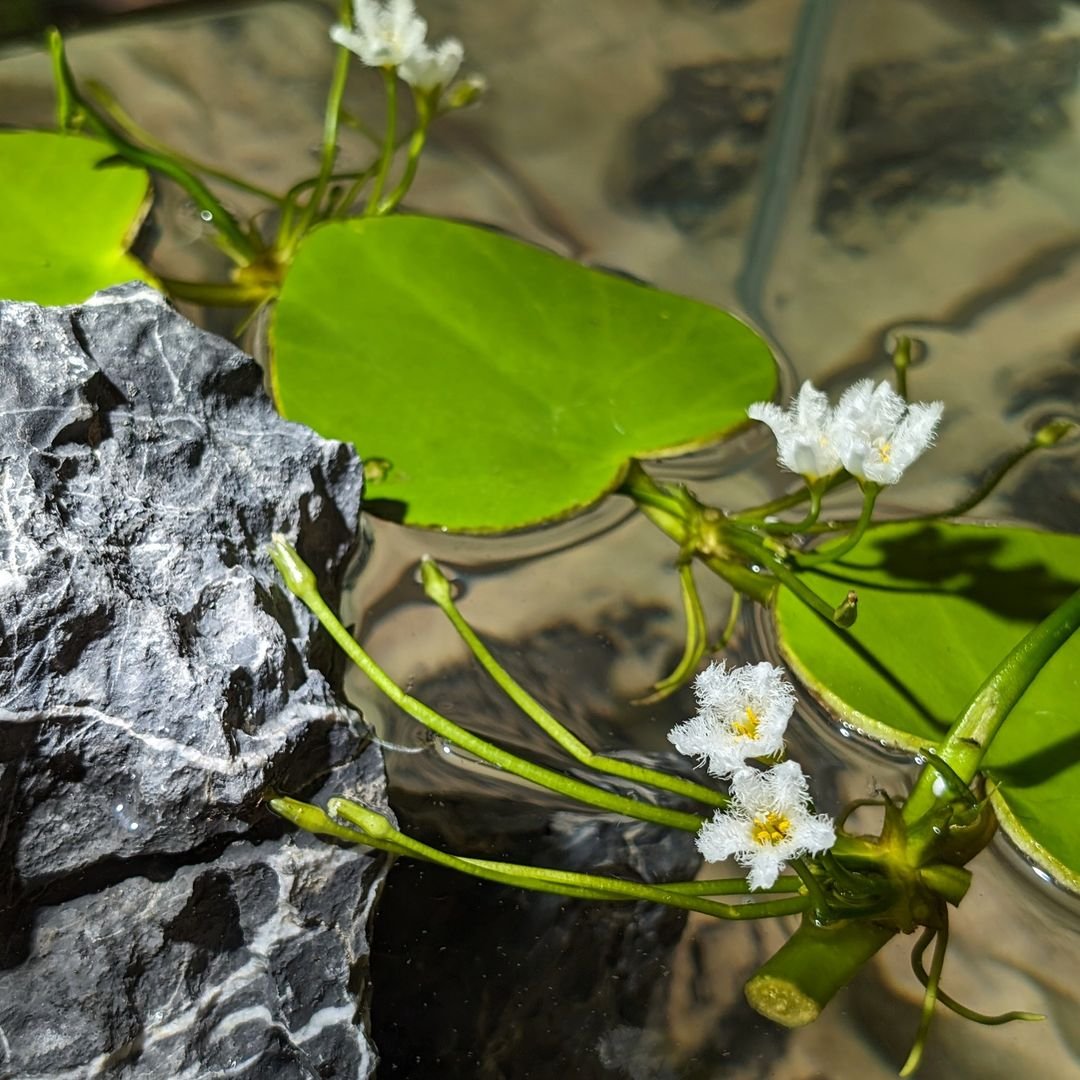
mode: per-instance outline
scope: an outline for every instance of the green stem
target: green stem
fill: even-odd
[[[744,879],[725,879],[713,882],[684,882],[649,885],[613,878],[490,860],[457,857],[418,842],[397,831],[380,814],[340,797],[330,800],[331,811],[359,825],[359,830],[343,826],[317,807],[286,797],[270,798],[269,804],[276,813],[307,831],[401,855],[408,855],[486,880],[525,889],[584,899],[607,901],[650,901],[726,919],[746,920],[800,913],[808,906],[803,896],[760,902],[750,902],[734,905],[696,898],[708,894],[745,894],[748,888]],[[797,879],[779,878],[770,892],[791,892],[797,890]]]
[[[94,80],[87,80],[87,88],[110,117],[128,136],[135,139],[154,152],[170,158],[190,171],[215,178],[237,189],[248,192],[276,205],[283,203],[283,197],[226,171],[204,163],[179,152],[160,141],[138,124],[123,108],[106,86]]]
[[[223,247],[241,266],[256,260],[260,252],[251,238],[203,182],[170,157],[136,146],[112,127],[79,91],[67,61],[61,36],[55,28],[48,33],[48,42],[58,86],[64,89],[58,94],[60,114],[71,124],[77,110],[91,130],[109,143],[120,156],[135,164],[167,176],[184,189],[200,209],[209,213]]]
[[[417,125],[411,137],[405,167],[401,178],[392,192],[377,206],[377,213],[381,215],[389,212],[396,208],[407,193],[414,180],[433,116],[430,95],[421,91],[414,94],[417,112]]]
[[[1077,427],[1075,423],[1065,418],[1048,422],[1034,434],[1028,442],[1006,454],[984,477],[978,486],[968,495],[948,508],[940,511],[894,519],[895,524],[930,522],[959,517],[969,512],[990,495],[1015,467],[1033,452],[1052,447]],[[844,530],[851,527],[852,522],[826,522],[817,524],[805,531],[819,533]]]
[[[706,617],[694,577],[692,562],[688,560],[680,563],[678,569],[686,630],[686,637],[683,653],[673,671],[654,685],[650,693],[632,701],[637,705],[649,705],[663,700],[687,683],[708,648],[708,630]],[[733,597],[740,595],[733,591]]]
[[[811,902],[814,915],[818,922],[823,924],[829,920],[831,914],[829,904],[823,890],[807,864],[803,858],[793,858],[788,861],[801,881]]]
[[[440,608],[477,660],[492,679],[521,710],[553,741],[576,760],[587,767],[684,796],[712,807],[727,806],[730,800],[726,795],[690,781],[661,771],[597,754],[561,723],[514,680],[493,656],[461,614],[453,599],[451,584],[434,561],[426,557],[421,564],[421,577],[425,593]]]
[[[838,608],[834,608],[804,582],[796,572],[774,556],[757,535],[743,526],[731,528],[725,535],[726,540],[745,557],[762,566],[779,582],[808,606],[824,618],[841,626],[850,626],[855,622],[856,600],[854,593],[849,593],[847,599]]]
[[[764,604],[769,602],[775,591],[775,581],[744,566],[720,550],[723,545],[720,536],[725,524],[724,516],[720,511],[700,504],[686,489],[662,486],[653,481],[637,461],[632,460],[619,491],[631,499],[653,524],[678,544],[683,555],[695,557],[739,592]]]
[[[879,484],[867,481],[863,485],[863,504],[860,516],[850,534],[839,542],[798,557],[799,568],[803,569],[836,561],[859,544],[870,524],[876,500],[881,489]]]
[[[786,1026],[796,1027],[812,1022],[831,999],[879,949],[899,931],[895,921],[885,924],[861,917],[819,926],[805,916],[799,930],[748,982],[746,992],[750,1004],[762,1014]],[[921,867],[920,852],[907,826],[919,821],[937,802],[931,787],[938,772],[928,766],[922,773],[915,790],[901,812],[885,799],[886,820],[880,840],[874,844],[842,833],[825,864],[827,871],[835,855],[845,867],[865,865],[868,872],[880,865],[881,851],[892,843],[904,843],[904,862]],[[1080,623],[1080,591],[1049,620],[1031,633],[1018,649],[1028,642],[1025,671],[1016,677],[1026,685],[1063,639],[1063,623]],[[967,889],[971,875],[958,865],[923,865],[918,877],[945,901],[959,903]],[[832,868],[833,879],[843,890],[850,887],[855,903],[865,890],[870,901],[878,892],[875,881],[839,877]],[[969,858],[990,838],[983,821],[975,820],[967,827],[970,852],[962,857]],[[992,676],[983,690],[1015,700],[1023,690],[1014,685],[1006,685]],[[884,915],[890,908],[888,889],[866,908],[865,915]],[[848,813],[858,805],[877,805],[878,800],[859,800],[841,816],[837,825],[842,825]],[[963,778],[964,774],[954,760],[946,763]],[[947,916],[943,902],[935,911],[942,920]],[[932,818],[925,832],[934,834]],[[972,762],[970,776],[978,764]],[[1028,641],[1037,636],[1037,645]]]
[[[924,930],[923,938],[919,943],[923,950],[932,938],[934,942],[934,950],[931,960],[931,966],[925,986],[925,990],[918,1029],[909,1055],[899,1074],[902,1078],[911,1075],[916,1071],[921,1060],[938,995],[938,989],[948,943],[948,917],[946,909],[943,913],[943,924],[941,928]]]
[[[734,589],[731,594],[731,598],[728,617],[719,639],[713,646],[713,651],[720,651],[727,646],[734,634],[737,627],[742,604],[742,594]]]
[[[292,186],[282,199],[282,211],[274,247],[283,251],[287,240],[294,232],[294,221],[300,196],[317,184],[318,176],[303,179]],[[330,174],[329,184],[347,181],[357,181],[363,184],[373,171],[369,169],[360,172],[350,171]]]
[[[347,216],[357,199],[364,186],[375,173],[378,167],[377,163],[357,174],[353,182],[341,195],[337,200],[331,212],[332,216],[339,218]]]
[[[989,496],[1013,469],[1035,451],[1052,447],[1077,426],[1067,419],[1049,422],[1035,433],[1027,443],[1007,453],[986,475],[972,493],[947,509],[933,514],[901,519],[901,521],[931,521],[962,516],[967,513]]]
[[[817,925],[805,915],[800,926],[776,954],[763,964],[747,983],[745,991],[748,1002],[757,1012],[784,1026],[794,1028],[811,1023],[837,992],[852,979],[858,970],[898,932],[865,919],[824,926]]]
[[[1043,1014],[1016,1010],[994,1015],[983,1014],[964,1006],[946,993],[938,986],[937,999],[950,1010],[967,1020],[986,1026],[997,1026],[1016,1021],[1040,1021],[1046,1019]],[[911,954],[911,967],[924,988],[929,986],[930,977],[924,968],[922,959],[926,949],[934,935],[932,930],[926,930],[920,937]]]
[[[301,213],[295,228],[288,236],[282,257],[284,262],[288,262],[302,237],[308,232],[315,220],[331,178],[338,151],[338,133],[343,98],[347,80],[351,53],[343,45],[336,48],[335,62],[324,114],[323,134],[320,155],[320,167],[313,190]],[[348,26],[351,16],[351,0],[342,0],[339,12],[339,21]]]
[[[373,186],[365,208],[365,216],[376,213],[391,169],[396,148],[397,100],[397,84],[395,68],[383,67],[382,72],[386,96],[386,123],[383,138],[383,148]]]
[[[944,761],[964,784],[971,783],[1002,724],[1031,683],[1054,654],[1080,626],[1080,590],[1077,590],[1018,643],[984,682],[968,706],[951,727],[939,747],[938,757]],[[924,816],[939,801],[933,792],[933,783],[938,771],[928,764],[923,770],[903,809],[904,820],[910,824]]]
[[[658,806],[608,792],[591,784],[576,780],[517,756],[482,739],[439,714],[401,689],[374,661],[348,632],[319,594],[314,575],[282,537],[275,537],[270,550],[271,557],[290,590],[307,606],[346,654],[387,698],[408,714],[441,737],[488,763],[540,786],[601,809],[691,832],[699,830],[704,821],[695,815]]]
[[[456,857],[417,841],[398,831],[381,814],[341,798],[332,798],[327,806],[331,814],[343,817],[376,839],[389,841],[413,856],[488,880],[523,888],[581,896],[592,899],[650,901],[726,919],[743,920],[798,913],[807,909],[807,899],[802,896],[759,902],[726,904],[655,886],[597,875],[584,874],[556,869]]]
[[[810,488],[804,487],[796,491],[732,515],[732,520],[754,522],[799,505],[810,498]],[[854,479],[851,475],[845,472],[839,472],[825,482],[822,488],[822,495],[829,493],[838,487]]]
[[[684,488],[673,489],[659,484],[647,473],[638,461],[632,459],[619,491],[631,499],[644,514],[667,535],[683,546],[689,541],[691,532],[690,519],[697,509],[696,502]]]
[[[907,402],[908,394],[907,373],[911,363],[912,347],[911,339],[906,336],[898,336],[892,355],[892,362],[894,369],[897,394]]]
[[[771,535],[793,535],[805,532],[815,524],[821,512],[821,506],[824,489],[820,484],[814,483],[808,486],[810,505],[804,518],[797,522],[776,522],[762,521],[759,527]]]
[[[172,298],[207,306],[230,307],[245,307],[264,302],[271,294],[265,287],[252,285],[192,282],[160,277],[158,279]]]

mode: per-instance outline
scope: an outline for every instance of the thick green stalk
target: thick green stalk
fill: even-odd
[[[896,934],[896,930],[865,920],[860,920],[820,927],[810,917],[804,916],[801,925],[776,954],[763,964],[746,984],[745,993],[749,1004],[762,1015],[786,1027],[801,1027],[812,1022],[837,992],[850,981],[861,967]]]
[[[289,588],[311,611],[347,655],[389,700],[436,734],[490,764],[538,785],[600,809],[696,833],[704,822],[699,816],[646,803],[610,792],[535,764],[482,739],[439,714],[404,691],[374,661],[349,633],[319,594],[314,575],[283,537],[275,537],[270,550],[271,557]]]
[[[1080,590],[1078,590],[1029,632],[988,677],[965,710],[950,728],[939,748],[938,755],[965,785],[972,782],[987,751],[1007,716],[1048,661],[1080,626]],[[938,800],[933,791],[936,772],[929,764],[923,770],[903,810],[904,818],[910,825],[932,809]]]
[[[453,600],[449,581],[433,560],[426,558],[421,565],[421,576],[425,592],[447,617],[477,660],[493,680],[522,711],[561,748],[585,766],[629,780],[669,791],[714,807],[726,806],[730,800],[726,795],[706,787],[661,771],[595,753],[519,685],[497,661],[463,617]]]
[[[749,981],[746,992],[751,1005],[764,1015],[788,1026],[799,1026],[813,1020],[834,994],[852,978],[860,967],[897,932],[897,928],[864,920],[818,927],[805,917],[801,928]],[[938,754],[963,783],[970,784],[1004,719],[1048,660],[1080,625],[1080,589],[1025,636],[986,681],[946,736]],[[937,807],[940,801],[932,789],[939,770],[927,764],[901,812],[903,822],[913,826]],[[952,889],[953,896],[942,894],[944,899],[959,900],[967,886],[963,878],[951,883],[930,865],[920,877],[925,884],[937,882]],[[918,839],[905,849],[904,857],[918,867],[921,862]],[[925,845],[930,846],[941,840],[932,828],[926,828]],[[972,846],[977,849],[986,841],[973,838]],[[979,835],[984,835],[977,822],[970,826]]]

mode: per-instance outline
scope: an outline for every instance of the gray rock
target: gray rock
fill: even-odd
[[[264,548],[275,530],[291,536],[332,604],[356,540],[363,471],[353,450],[279,418],[261,389],[261,370],[230,344],[194,328],[150,288],[134,285],[105,291],[78,307],[49,309],[0,302],[0,923],[0,1076],[249,1077],[364,1077],[374,1070],[374,1052],[365,1030],[367,927],[384,865],[362,853],[295,836],[262,805],[268,790],[312,795],[321,785],[385,807],[381,757],[359,734],[358,717],[335,699],[336,652],[310,615],[279,584]]]

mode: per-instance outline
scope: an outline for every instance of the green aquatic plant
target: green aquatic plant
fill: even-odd
[[[692,801],[705,811],[687,812],[621,795],[520,758],[475,735],[408,694],[381,669],[322,600],[313,574],[284,537],[278,536],[269,550],[286,586],[309,607],[345,653],[393,703],[443,739],[498,768],[590,806],[696,833],[698,848],[710,863],[733,856],[750,870],[748,877],[644,884],[611,877],[456,856],[414,840],[379,813],[341,796],[331,800],[326,810],[283,795],[270,798],[272,809],[309,832],[430,861],[501,884],[594,900],[646,900],[721,918],[743,920],[799,913],[803,919],[792,937],[746,984],[746,997],[756,1010],[782,1025],[796,1027],[812,1022],[840,988],[895,935],[921,930],[911,963],[926,988],[923,1015],[903,1075],[917,1068],[936,1002],[985,1025],[1041,1018],[1025,1011],[986,1017],[952,999],[940,986],[951,908],[959,905],[971,884],[968,864],[991,840],[998,821],[986,790],[985,761],[1010,714],[1080,624],[1080,588],[1026,635],[991,671],[939,741],[922,748],[923,768],[909,796],[861,800],[844,810],[836,823],[812,811],[806,780],[796,762],[784,759],[773,738],[786,724],[795,702],[779,671],[768,664],[729,671],[712,667],[697,677],[699,715],[671,732],[676,747],[707,762],[720,787],[692,784],[683,778],[596,754],[536,702],[494,659],[457,610],[449,580],[432,560],[420,569],[425,592],[449,617],[484,669],[533,722],[580,764]],[[866,804],[880,805],[884,821],[877,836],[847,832],[843,827],[853,811]],[[935,944],[929,973],[922,966],[929,944]],[[747,896],[740,903],[720,902],[712,896]]]
[[[1073,426],[1054,419],[994,464],[966,497],[947,509],[880,522],[877,503],[933,443],[944,407],[908,400],[911,342],[900,337],[892,355],[894,383],[859,381],[834,403],[806,382],[786,410],[776,403],[778,370],[765,340],[735,315],[552,254],[488,229],[401,213],[434,122],[482,96],[483,80],[457,77],[465,50],[454,38],[432,46],[411,0],[344,0],[330,35],[335,44],[317,172],[279,194],[169,148],[136,124],[104,87],[76,80],[57,32],[49,34],[60,133],[0,133],[0,187],[11,244],[0,271],[0,294],[41,302],[77,303],[93,290],[140,276],[179,300],[268,312],[267,352],[273,397],[283,415],[355,445],[368,462],[369,506],[418,529],[497,534],[568,518],[607,498],[625,499],[670,539],[687,624],[684,650],[673,671],[641,699],[653,702],[694,680],[700,712],[671,733],[677,749],[707,766],[707,784],[590,748],[508,675],[463,617],[446,576],[431,560],[420,567],[424,588],[499,687],[578,766],[659,794],[654,803],[513,754],[422,704],[391,680],[321,601],[309,572],[284,539],[272,551],[287,585],[314,611],[347,654],[390,700],[449,743],[500,769],[598,809],[692,833],[709,863],[735,858],[750,876],[651,884],[452,855],[419,843],[380,815],[343,797],[323,809],[275,794],[273,809],[311,832],[440,863],[495,882],[594,900],[647,900],[736,920],[800,913],[801,927],[746,986],[752,1006],[783,1025],[808,1023],[871,956],[896,934],[920,932],[912,964],[927,993],[908,1072],[916,1066],[936,1002],[984,1024],[1032,1016],[981,1017],[940,990],[950,916],[972,880],[968,865],[999,827],[1054,881],[1080,892],[1080,763],[1073,712],[1080,659],[1080,538],[959,521],[1031,454],[1055,447]],[[770,613],[786,665],[839,722],[916,756],[921,769],[910,794],[882,793],[873,801],[883,821],[876,835],[851,831],[851,806],[832,823],[816,810],[799,764],[783,757],[794,694],[777,667],[700,668],[734,631],[745,599]],[[658,479],[651,462],[743,436],[755,421],[773,432],[779,465],[797,479],[786,493],[754,507],[711,506],[684,485]],[[176,281],[130,254],[154,178],[182,187],[234,265],[224,281]],[[380,72],[386,115],[362,169],[339,170],[339,141],[360,125],[343,110],[346,84],[356,60]],[[731,585],[731,605],[719,641],[712,640],[696,577],[704,568]],[[228,211],[221,187],[240,189],[263,200],[264,211],[245,221]],[[862,505],[855,517],[839,511],[857,491]]]

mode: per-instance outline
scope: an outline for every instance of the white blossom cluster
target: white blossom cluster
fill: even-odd
[[[457,73],[464,58],[462,42],[450,37],[433,49],[426,44],[427,23],[417,14],[413,0],[387,0],[385,5],[378,0],[352,0],[353,4],[353,26],[334,25],[329,32],[332,40],[357,55],[364,64],[374,67],[394,68],[403,80],[417,90],[430,92],[447,85]]]
[[[776,880],[788,860],[829,850],[835,841],[835,827],[829,816],[812,814],[806,778],[797,762],[785,761],[761,771],[750,762],[782,753],[785,729],[794,709],[795,696],[781,669],[765,662],[728,670],[723,663],[710,665],[694,682],[699,714],[672,729],[669,738],[679,752],[698,758],[713,776],[729,781],[731,803],[702,826],[695,841],[705,860],[716,863],[732,857],[749,870],[748,881],[752,889],[769,888]]]
[[[944,408],[943,403],[909,404],[884,381],[875,387],[871,379],[860,380],[844,392],[835,408],[830,406],[826,395],[806,380],[787,411],[768,401],[750,405],[748,415],[769,425],[777,439],[779,464],[812,482],[828,479],[843,468],[860,480],[888,486],[899,481],[906,469],[931,445]]]

